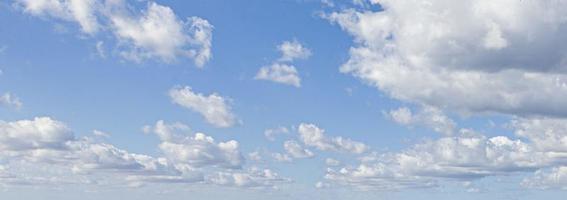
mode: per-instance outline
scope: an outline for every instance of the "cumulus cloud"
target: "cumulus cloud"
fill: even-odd
[[[23,105],[23,104],[19,99],[19,98],[10,93],[4,93],[4,94],[0,96],[0,105],[17,109],[20,109]]]
[[[303,148],[297,141],[293,140],[289,140],[284,142],[284,148],[288,154],[292,156],[294,158],[310,158],[316,155],[308,149]]]
[[[197,17],[192,17],[184,21],[179,20],[171,8],[151,2],[148,6],[147,10],[140,15],[131,14],[123,12],[112,13],[110,17],[114,33],[126,50],[122,51],[121,55],[128,59],[138,61],[151,58],[157,58],[167,62],[175,60],[178,56],[194,58],[197,66],[201,67],[211,58],[212,25],[205,20]],[[193,45],[198,49],[192,49]]]
[[[126,59],[138,62],[150,59],[154,59],[169,63],[181,58],[192,58],[197,67],[203,67],[212,57],[212,33],[213,27],[207,20],[197,17],[189,17],[185,20],[180,19],[170,7],[164,6],[151,1],[147,3],[147,9],[137,12],[125,1],[68,0],[16,0],[16,5],[21,8],[23,12],[35,16],[49,18],[78,23],[82,32],[94,37],[99,32],[108,32],[113,34],[118,42],[119,54]],[[100,55],[102,43],[98,42],[96,46]]]
[[[35,16],[46,17],[51,17],[62,20],[79,23],[82,32],[90,34],[96,33],[101,27],[99,21],[95,12],[101,7],[100,2],[95,0],[16,0],[16,5],[17,5],[23,8],[24,12]]]
[[[555,167],[551,169],[545,170],[540,170],[536,171],[534,175],[523,180],[521,185],[528,188],[545,189],[556,189],[567,190],[567,167],[562,166],[560,167]]]
[[[490,176],[503,176],[521,172],[536,172],[533,176],[524,180],[522,184],[527,187],[548,187],[556,187],[564,180],[550,177],[561,177],[561,168],[567,160],[567,151],[561,141],[566,131],[554,132],[559,127],[547,126],[543,129],[541,124],[550,124],[563,125],[556,119],[518,119],[511,125],[519,137],[527,138],[525,141],[504,136],[488,137],[463,128],[458,136],[444,137],[434,140],[429,140],[416,144],[410,148],[396,153],[374,153],[360,158],[361,162],[358,166],[348,166],[337,170],[329,169],[325,178],[335,183],[371,190],[376,189],[393,189],[431,187],[437,187],[442,180],[450,180],[460,182],[467,182]],[[548,144],[541,138],[549,138],[559,140]]]
[[[189,129],[186,125],[177,123],[171,124],[167,124],[163,121],[158,121],[153,128],[153,132],[160,138],[161,142],[159,145],[160,150],[164,153],[165,157],[176,164],[188,165],[194,168],[197,168],[207,166],[214,166],[226,168],[241,168],[245,158],[241,155],[239,148],[239,142],[232,140],[225,142],[216,142],[213,138],[202,133],[196,133],[192,136],[187,136]]]
[[[280,51],[282,55],[279,61],[289,62],[293,61],[297,59],[305,59],[310,57],[311,55],[311,51],[307,48],[305,48],[302,44],[295,40],[291,41],[285,41],[281,44],[278,47],[279,52]]]
[[[233,126],[236,122],[236,118],[232,111],[230,104],[230,100],[215,93],[208,95],[193,92],[190,87],[186,86],[187,87],[176,87],[169,90],[169,96],[174,103],[191,110],[200,114],[205,118],[207,122],[215,126],[220,127],[228,127]]]
[[[301,80],[296,69],[293,65],[282,64],[278,63],[274,63],[273,65],[261,67],[255,77],[256,80],[266,80],[293,86],[297,87],[301,87]]]
[[[325,164],[329,166],[337,166],[341,164],[340,161],[332,158],[328,158],[325,160]]]
[[[79,138],[75,137],[71,130],[62,122],[46,117],[39,117],[32,120],[22,120],[11,122],[0,122],[0,148],[2,152],[0,155],[5,165],[16,165],[22,162],[38,163],[45,167],[50,166],[67,169],[74,173],[87,174],[116,174],[146,176],[172,174],[179,172],[171,168],[165,160],[145,155],[133,154],[109,144],[96,142],[88,138]],[[49,183],[33,177],[25,180],[35,180],[39,182],[30,182],[30,184],[38,184]]]
[[[266,138],[267,139],[271,141],[275,141],[277,135],[285,134],[289,133],[289,132],[288,128],[282,126],[272,129],[267,129],[264,131],[264,135]]]
[[[327,151],[332,151],[347,152],[359,154],[366,151],[370,148],[364,144],[360,142],[353,141],[349,139],[341,137],[329,137],[325,135],[325,130],[320,128],[313,124],[303,123],[299,124],[298,132],[301,140],[305,145],[314,147],[320,150]]]
[[[280,83],[297,87],[301,87],[301,79],[297,70],[294,65],[290,64],[292,62],[297,59],[306,59],[311,56],[311,51],[303,46],[302,44],[295,40],[291,41],[285,41],[277,47],[280,52],[281,52],[282,56],[275,62],[268,66],[261,67],[254,78],[254,79],[259,80],[266,80],[278,83]]]
[[[393,120],[399,124],[409,126],[423,126],[428,127],[437,132],[447,136],[452,135],[455,130],[456,124],[454,121],[447,116],[439,109],[431,107],[425,107],[421,109],[418,113],[413,113],[408,107],[402,107],[395,110],[391,110],[388,114]]]
[[[566,48],[561,44],[566,42],[566,15],[562,10],[567,7],[567,3],[560,1],[517,1],[509,0],[460,2],[436,0],[425,3],[416,0],[410,1],[381,0],[372,2],[375,6],[379,5],[383,10],[378,11],[367,9],[358,10],[350,9],[325,15],[327,19],[338,24],[354,37],[355,46],[350,49],[350,60],[340,67],[341,72],[351,74],[396,99],[465,113],[500,113],[522,115],[544,115],[567,116],[567,106],[564,100],[567,96],[567,77],[565,73]]]
[[[207,181],[213,183],[217,185],[238,187],[253,188],[275,188],[277,184],[286,183],[290,182],[290,180],[286,178],[281,177],[276,173],[268,169],[251,168],[247,171],[241,172],[219,172],[208,177],[207,176]]]

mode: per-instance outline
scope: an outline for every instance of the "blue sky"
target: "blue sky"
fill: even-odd
[[[560,199],[567,187],[567,102],[566,48],[561,44],[566,42],[567,18],[561,11],[567,3],[510,0],[449,2],[443,1],[320,1],[316,0],[232,1],[24,0],[0,2],[0,197],[10,199],[182,199],[324,199]]]

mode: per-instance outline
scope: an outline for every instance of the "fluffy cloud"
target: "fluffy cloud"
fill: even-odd
[[[46,149],[64,149],[67,142],[75,139],[72,133],[66,126],[66,125],[58,121],[53,120],[47,117],[40,117],[32,120],[24,120],[9,122],[0,121],[0,148],[4,151],[20,151]]]
[[[46,17],[51,17],[67,21],[77,22],[80,26],[83,33],[94,34],[99,30],[101,25],[99,23],[95,12],[101,6],[99,1],[93,0],[16,0],[16,4],[23,8],[24,12],[28,13],[35,16]]]
[[[79,138],[75,137],[72,131],[62,122],[46,117],[39,117],[32,120],[23,120],[11,122],[0,122],[0,184],[13,185],[80,184],[92,184],[99,181],[116,184],[137,187],[154,183],[202,183],[226,186],[252,188],[275,188],[279,184],[290,182],[288,178],[283,178],[269,169],[243,168],[244,159],[239,150],[239,143],[233,140],[225,142],[217,142],[211,137],[198,132],[192,136],[186,136],[190,131],[189,126],[179,123],[167,124],[160,120],[153,126],[145,126],[144,131],[148,133],[154,133],[160,138],[159,151],[165,157],[155,157],[147,155],[131,153],[110,144],[98,142],[92,138],[87,137]]]
[[[232,113],[230,103],[229,105],[229,100],[215,93],[211,94],[207,96],[203,94],[193,92],[190,87],[186,86],[187,87],[180,87],[172,88],[169,92],[170,97],[174,103],[199,113],[211,124],[218,127],[228,127],[233,126],[236,122],[236,116]]]
[[[334,159],[330,158],[328,158],[325,160],[325,164],[329,166],[337,166],[341,164],[339,160]]]
[[[278,63],[274,63],[273,65],[261,67],[255,77],[256,80],[267,80],[279,83],[290,85],[297,87],[301,87],[301,80],[296,69],[293,65],[282,64]]]
[[[467,113],[493,112],[522,115],[552,115],[567,116],[567,106],[564,100],[567,96],[567,77],[565,73],[566,48],[560,44],[566,42],[565,30],[566,15],[562,10],[567,7],[567,3],[560,1],[515,1],[511,0],[458,2],[439,0],[424,2],[415,0],[409,1],[381,0],[372,2],[384,9],[379,11],[348,9],[325,16],[355,37],[356,45],[350,49],[350,60],[341,67],[341,72],[351,74],[374,86],[395,99]]]
[[[23,104],[19,99],[19,98],[10,93],[5,93],[2,95],[0,95],[0,105],[6,106],[7,107],[11,107],[17,109],[21,108]]]
[[[116,174],[146,176],[173,174],[179,173],[178,171],[170,167],[165,160],[145,155],[133,154],[109,144],[96,142],[88,138],[76,138],[69,128],[64,123],[52,119],[48,117],[39,117],[32,120],[22,120],[11,122],[0,122],[0,148],[3,150],[0,156],[6,165],[16,165],[24,163],[38,163],[45,167],[51,167],[67,169],[74,173],[87,174]],[[30,184],[38,184],[49,183],[38,177],[24,178],[30,181]]]
[[[416,125],[429,127],[435,131],[447,136],[452,135],[456,126],[456,123],[448,117],[440,110],[436,108],[430,107],[425,107],[421,109],[418,113],[413,113],[408,107],[402,107],[395,110],[391,110],[388,114],[394,121],[400,124],[408,126],[412,126]]]
[[[254,188],[275,188],[276,184],[287,183],[291,181],[289,179],[280,177],[278,174],[268,169],[261,170],[256,168],[253,168],[245,172],[219,172],[215,174],[208,177],[207,181],[218,185],[227,186],[239,187]]]
[[[266,80],[274,82],[279,83],[290,85],[297,87],[301,87],[301,79],[295,67],[289,63],[297,59],[305,59],[311,56],[311,51],[303,46],[302,44],[295,40],[293,41],[285,41],[277,47],[280,52],[281,52],[282,56],[275,62],[268,66],[261,67],[257,73],[254,79],[259,80]]]
[[[305,59],[311,56],[311,51],[303,46],[302,44],[295,40],[291,41],[285,41],[281,44],[278,47],[279,52],[280,51],[282,55],[280,59],[279,58],[280,61],[289,62],[293,61],[297,59]]]
[[[329,169],[325,178],[335,183],[352,186],[364,189],[394,189],[422,187],[436,187],[441,180],[470,181],[489,176],[500,176],[520,172],[536,172],[533,176],[524,180],[522,184],[527,187],[542,188],[559,188],[564,181],[562,177],[562,169],[567,161],[567,150],[562,142],[563,138],[566,134],[566,129],[562,129],[565,120],[542,118],[534,118],[530,119],[517,119],[510,125],[518,136],[527,139],[524,141],[504,136],[487,137],[463,128],[458,136],[444,137],[419,143],[408,149],[397,153],[375,153],[362,157],[360,165],[354,167],[348,166],[338,170]]]
[[[148,4],[148,8],[139,16],[122,12],[115,12],[111,14],[110,18],[115,35],[127,49],[121,53],[125,58],[138,61],[150,58],[158,58],[166,62],[170,62],[174,60],[179,56],[186,57],[193,57],[197,66],[202,67],[211,57],[212,25],[205,20],[197,17],[188,18],[187,21],[180,21],[171,8],[157,4],[152,2]],[[195,45],[196,49],[192,48]]]
[[[353,141],[349,139],[340,137],[328,137],[324,134],[325,130],[320,128],[313,124],[302,123],[299,125],[298,132],[301,140],[305,145],[314,147],[320,150],[327,151],[334,151],[355,153],[359,154],[364,152],[368,150],[368,146],[360,142]]]
[[[232,140],[225,142],[218,142],[217,144],[213,138],[202,133],[195,133],[193,137],[185,136],[189,130],[187,126],[180,124],[167,124],[162,121],[158,121],[154,127],[153,130],[159,137],[161,141],[159,148],[164,154],[166,158],[176,164],[188,165],[195,168],[198,168],[206,166],[214,166],[226,168],[241,168],[244,161],[244,159],[239,150],[239,142]]]
[[[285,127],[282,126],[277,128],[271,129],[267,129],[264,131],[264,135],[267,139],[271,141],[275,141],[277,135],[285,134],[289,133],[289,130]]]
[[[549,170],[539,170],[531,177],[527,178],[522,181],[522,185],[527,188],[550,189],[558,189],[567,190],[567,167],[562,166],[560,167],[556,167]]]
[[[157,59],[168,63],[181,58],[192,58],[197,67],[203,67],[212,57],[212,33],[213,27],[207,20],[197,17],[190,17],[185,20],[179,19],[171,8],[152,2],[147,2],[147,9],[135,13],[131,5],[124,1],[68,0],[16,0],[16,6],[22,8],[23,12],[35,16],[52,18],[71,22],[75,22],[79,24],[83,33],[86,33],[93,37],[100,31],[107,31],[113,34],[117,40],[120,54],[123,58],[139,62],[149,59]],[[97,51],[103,52],[102,46],[97,43]]]
[[[289,140],[284,142],[284,148],[288,154],[292,156],[294,158],[310,158],[316,155],[308,149],[303,148],[297,141],[293,140]]]

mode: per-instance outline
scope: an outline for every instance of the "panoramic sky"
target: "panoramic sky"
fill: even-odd
[[[564,199],[567,192],[567,11],[567,0],[250,0],[6,0],[0,2],[0,199],[99,199],[120,200],[191,199],[230,200],[266,199],[328,200],[423,199]]]

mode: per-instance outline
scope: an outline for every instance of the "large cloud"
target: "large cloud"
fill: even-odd
[[[360,11],[352,9],[330,14],[326,17],[340,26],[354,36],[357,45],[350,49],[350,60],[341,67],[341,72],[351,74],[372,85],[394,98],[406,101],[462,112],[493,112],[523,115],[552,115],[567,116],[567,105],[564,100],[567,96],[566,55],[567,49],[563,43],[567,42],[566,15],[563,11],[567,6],[567,2],[559,1],[521,1],[507,0],[485,1],[457,1],[435,0],[426,2],[415,0],[406,1],[384,0],[375,1],[373,6],[379,6],[383,9],[379,11],[364,10]]]
[[[305,145],[314,147],[320,150],[327,151],[333,151],[354,153],[358,154],[363,153],[369,149],[369,147],[363,143],[351,140],[351,139],[340,137],[329,137],[325,135],[325,130],[320,128],[314,124],[300,123],[298,130],[299,136],[301,140]]]
[[[374,153],[360,158],[361,162],[358,166],[347,166],[337,170],[329,169],[325,177],[332,182],[364,189],[394,189],[438,186],[439,182],[448,180],[466,182],[489,176],[504,176],[524,172],[537,172],[531,177],[527,178],[522,182],[523,186],[538,188],[565,188],[560,184],[565,183],[564,173],[567,162],[567,150],[564,143],[567,132],[565,128],[566,120],[546,118],[535,118],[525,119],[515,119],[509,126],[514,129],[517,136],[525,140],[515,139],[504,136],[488,137],[463,128],[459,135],[421,142],[408,149],[395,153]]]
[[[225,142],[216,142],[213,138],[202,133],[196,133],[193,137],[185,135],[190,131],[187,125],[179,123],[167,124],[160,120],[153,126],[145,126],[144,131],[155,133],[159,138],[161,142],[158,146],[162,157],[131,153],[108,143],[100,142],[96,138],[86,137],[78,138],[73,133],[64,123],[47,117],[39,117],[32,120],[22,120],[10,122],[0,122],[0,184],[14,185],[79,184],[92,184],[100,181],[108,185],[121,185],[138,186],[155,183],[202,183],[236,187],[271,188],[290,180],[281,177],[269,169],[260,170],[254,167],[244,168],[244,158],[239,151],[239,143],[233,140]]]
[[[190,17],[185,20],[180,19],[170,7],[160,5],[154,2],[148,2],[145,10],[135,12],[127,1],[120,0],[116,1],[107,0],[103,1],[89,0],[15,0],[17,7],[21,7],[24,12],[34,16],[45,17],[77,23],[81,26],[81,31],[93,37],[97,37],[96,33],[108,31],[113,34],[118,42],[119,53],[123,58],[139,62],[150,59],[155,59],[169,63],[181,58],[192,58],[197,67],[201,67],[212,58],[212,31],[213,27],[207,20],[197,17]],[[103,50],[100,41],[96,46],[99,53]]]
[[[232,111],[230,100],[215,93],[209,95],[205,95],[200,93],[193,92],[190,87],[186,86],[187,87],[179,87],[173,88],[169,90],[169,95],[173,102],[179,105],[199,113],[211,124],[218,127],[228,127],[233,126],[236,122],[236,118]]]

